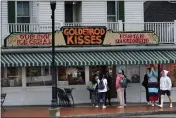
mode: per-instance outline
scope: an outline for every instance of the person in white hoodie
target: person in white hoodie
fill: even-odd
[[[160,88],[161,100],[161,104],[159,105],[158,106],[162,108],[163,106],[164,99],[165,93],[168,97],[170,102],[170,107],[172,107],[172,103],[171,92],[172,84],[171,80],[167,75],[169,71],[165,70],[163,70],[162,73],[162,77],[160,79]]]

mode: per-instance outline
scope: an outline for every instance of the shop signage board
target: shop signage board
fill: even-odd
[[[62,27],[62,31],[56,31],[55,34],[55,46],[75,46],[94,45],[146,45],[159,44],[159,39],[154,32],[143,32],[145,31],[139,32],[141,31],[135,32],[115,32],[107,31],[105,26],[91,26],[87,27]],[[8,36],[5,40],[4,44],[6,47],[29,46],[51,46],[52,42],[52,33],[50,32],[48,33],[13,33]]]

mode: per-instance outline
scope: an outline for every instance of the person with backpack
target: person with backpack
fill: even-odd
[[[97,85],[97,81],[96,80],[97,74],[94,74],[92,80],[89,85],[88,84],[87,90],[89,90],[91,97],[91,102],[93,106],[96,106],[97,104],[98,96]]]
[[[98,105],[95,106],[98,107],[99,107],[100,103],[101,98],[103,102],[102,108],[106,108],[106,100],[107,86],[107,79],[106,79],[104,74],[100,74],[98,81],[97,79],[98,85]]]
[[[149,99],[148,85],[148,79],[147,72],[144,76],[144,82],[143,80],[142,84],[144,87],[146,91],[146,100],[148,105],[152,104],[151,103]],[[149,70],[149,69],[150,68],[146,69]]]
[[[122,75],[122,70],[119,69],[116,77],[116,87],[118,95],[120,102],[120,106],[117,108],[124,108],[125,104],[124,97],[124,90],[127,86],[127,81],[123,74]]]
[[[126,106],[126,101],[127,103],[126,98],[126,91],[127,85],[124,89],[124,104],[125,102],[124,106]],[[124,70],[122,70],[122,75],[124,75],[124,76],[127,80],[127,84],[132,82],[128,79],[124,73]]]

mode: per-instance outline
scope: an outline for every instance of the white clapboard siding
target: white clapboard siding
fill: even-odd
[[[39,16],[39,12],[38,5],[39,7],[39,2],[35,1],[30,1],[31,10],[30,8],[31,12],[30,11],[31,15],[30,13],[31,18],[30,23],[38,23],[39,19],[38,21]]]
[[[125,22],[129,23],[130,21],[130,23],[134,22],[136,23],[140,23],[144,22],[144,5],[143,1],[135,1],[137,2],[133,1],[129,2],[131,1],[126,1],[124,2],[125,12]],[[141,24],[135,25],[137,24],[126,24],[125,27],[126,32],[128,30],[138,31],[143,30],[144,27],[143,24],[139,25]]]
[[[95,1],[97,2],[91,1],[82,1],[82,22],[107,22],[107,2],[105,1]]]
[[[51,11],[52,13],[50,6],[50,2],[48,1],[44,2],[43,1],[39,2],[39,23],[46,23],[50,22],[50,24],[52,20],[51,19]],[[63,1],[61,2],[57,2],[56,6],[55,15],[55,22],[63,22],[64,20],[64,3]]]
[[[7,5],[8,7],[7,1],[1,1],[1,25],[2,23],[1,27],[1,31],[2,29],[1,34],[2,34],[1,37],[1,47],[4,43],[4,39],[9,35],[8,26],[8,9]]]

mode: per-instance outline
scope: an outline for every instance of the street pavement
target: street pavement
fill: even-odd
[[[159,114],[161,115],[158,114],[156,115],[148,115],[136,116],[132,116],[130,117],[134,117],[137,118],[135,117],[141,118],[139,117],[144,118],[170,118],[168,117],[176,118],[176,114]]]

